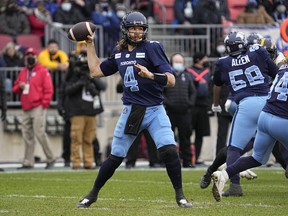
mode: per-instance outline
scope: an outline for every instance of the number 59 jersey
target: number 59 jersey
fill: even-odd
[[[101,63],[100,67],[105,76],[111,75],[119,71],[120,74],[123,80],[123,95],[122,100],[124,105],[136,104],[148,107],[148,106],[152,106],[159,105],[163,103],[163,88],[165,87],[152,80],[147,78],[143,78],[138,75],[139,69],[134,66],[135,64],[139,64],[147,68],[147,70],[153,73],[159,73],[163,74],[166,72],[173,73],[173,72],[166,55],[162,44],[158,42],[154,41],[144,41],[131,52],[126,49],[122,51],[115,50],[111,56],[107,59]]]
[[[255,44],[246,51],[239,55],[235,56],[226,56],[221,58],[217,61],[215,65],[214,78],[214,84],[217,86],[227,85],[230,91],[234,98],[236,103],[239,103],[243,98],[251,96],[263,96],[268,95],[269,89],[269,76],[273,78],[277,75],[278,69],[276,65],[270,57],[266,49],[260,46]]]

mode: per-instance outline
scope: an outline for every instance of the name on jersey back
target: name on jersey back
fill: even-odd
[[[246,64],[250,62],[249,56],[248,55],[244,55],[246,56],[243,56],[239,58],[236,59],[232,59],[232,66],[240,66]]]

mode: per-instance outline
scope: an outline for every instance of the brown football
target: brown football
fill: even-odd
[[[96,28],[96,25],[90,22],[79,22],[70,28],[67,34],[67,35],[70,40],[77,41],[81,41],[86,40],[88,35],[92,35],[94,32]]]

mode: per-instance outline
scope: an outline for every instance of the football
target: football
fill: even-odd
[[[70,28],[67,34],[67,36],[70,40],[77,41],[81,41],[86,40],[88,35],[92,35],[96,29],[96,25],[90,22],[79,22]]]

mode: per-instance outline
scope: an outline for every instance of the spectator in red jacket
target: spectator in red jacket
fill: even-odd
[[[47,163],[45,169],[52,169],[56,160],[50,148],[47,135],[45,131],[46,113],[51,101],[53,94],[53,86],[51,77],[47,69],[39,63],[37,61],[37,51],[33,48],[28,48],[25,53],[25,67],[20,72],[13,86],[13,92],[20,95],[20,100],[23,111],[22,132],[25,145],[25,152],[23,164],[19,169],[30,169],[34,167],[34,157],[35,137],[41,145],[44,152],[47,158]]]
[[[28,18],[30,25],[31,29],[31,33],[37,35],[41,37],[42,46],[44,47],[45,45],[44,41],[45,42],[44,38],[45,34],[45,25],[48,23],[52,22],[52,17],[50,13],[45,7],[45,2],[43,1],[38,1],[37,3],[36,1],[36,6],[33,11],[33,13],[28,16]]]

